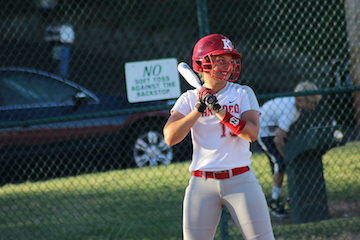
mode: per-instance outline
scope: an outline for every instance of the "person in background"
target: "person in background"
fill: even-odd
[[[284,208],[285,203],[280,196],[282,192],[285,169],[283,149],[286,141],[287,133],[289,131],[290,125],[296,121],[302,112],[306,111],[310,113],[321,98],[321,95],[308,95],[310,96],[281,97],[270,100],[264,103],[260,108],[261,115],[259,133],[257,141],[268,157],[271,166],[271,170],[273,175],[272,192],[271,198],[268,202],[269,207],[272,214],[278,217],[286,217],[287,215]],[[297,92],[312,91],[319,89],[317,87],[314,83],[306,81],[298,84],[293,91]]]

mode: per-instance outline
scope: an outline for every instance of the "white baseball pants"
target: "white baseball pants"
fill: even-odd
[[[236,225],[237,225],[245,239],[271,240],[274,239],[269,213],[264,193],[254,173],[250,166],[250,171],[241,174],[230,178],[220,180],[202,177],[191,176],[190,180],[185,192],[183,207],[183,236],[185,240],[213,240],[220,219],[223,205],[227,207]]]

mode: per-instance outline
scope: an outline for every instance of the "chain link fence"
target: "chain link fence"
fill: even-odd
[[[284,180],[283,201],[290,215],[285,218],[271,216],[276,239],[360,239],[360,146],[359,137],[360,123],[359,26],[360,2],[356,0],[307,1],[293,0],[273,1],[157,0],[148,1],[142,0],[35,0],[31,1],[3,0],[0,6],[0,92],[1,129],[0,166],[0,239],[182,239],[182,199],[189,176],[188,168],[192,152],[190,136],[174,147],[167,146],[163,140],[162,129],[177,96],[173,98],[134,103],[128,101],[125,73],[125,63],[161,59],[174,59],[190,63],[193,46],[199,38],[210,33],[220,33],[230,38],[242,56],[242,71],[238,82],[253,87],[261,106],[268,100],[280,97],[305,97],[319,93],[322,97],[312,112],[302,114],[291,127],[284,150],[288,166]],[[267,198],[271,197],[272,175],[268,159],[257,143],[252,143],[253,166]],[[242,239],[225,208],[216,235],[216,239]],[[318,90],[294,92],[295,85],[306,80],[316,84]],[[180,92],[192,88],[180,77]]]

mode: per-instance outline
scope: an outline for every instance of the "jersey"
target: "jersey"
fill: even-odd
[[[191,163],[189,167],[190,171],[200,170],[205,171],[219,171],[226,170],[238,167],[249,166],[251,162],[250,142],[237,136],[233,132],[220,122],[220,120],[212,111],[207,108],[203,114],[198,119],[191,129],[191,135],[193,146],[193,154]],[[241,114],[250,110],[255,110],[259,112],[259,105],[256,97],[253,91],[250,87],[241,85],[234,83],[227,82],[225,87],[216,94],[219,104],[226,110],[236,117],[241,119]],[[174,105],[171,111],[177,111],[185,116],[193,110],[196,103],[198,90],[189,90],[182,94]]]
[[[259,137],[264,137],[275,136],[279,129],[279,128],[287,132],[288,132],[291,124],[296,121],[300,114],[296,107],[296,102],[295,97],[284,97],[280,98],[276,98],[268,101],[263,104],[260,109],[261,113],[259,135]]]

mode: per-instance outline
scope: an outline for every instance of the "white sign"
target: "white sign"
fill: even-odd
[[[152,101],[156,100],[171,99],[179,97],[181,92],[179,74],[177,70],[178,61],[174,58],[169,58],[167,59],[151,60],[147,61],[131,62],[125,63],[125,71],[127,95],[129,103]]]

